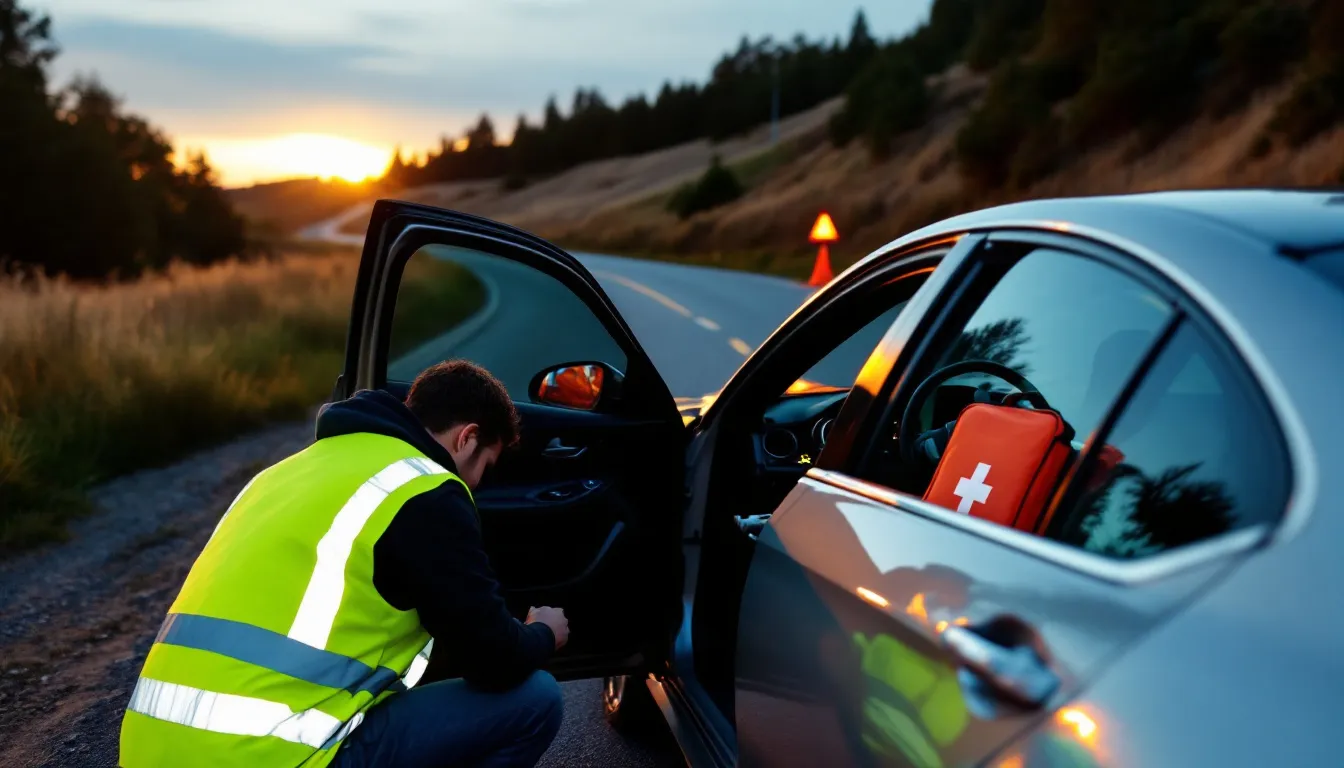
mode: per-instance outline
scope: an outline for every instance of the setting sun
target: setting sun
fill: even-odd
[[[380,175],[385,170],[391,156],[391,149],[335,135],[299,133],[256,139],[205,139],[189,144],[203,147],[213,165],[221,171],[223,184],[234,185],[292,178],[316,177],[358,182]]]

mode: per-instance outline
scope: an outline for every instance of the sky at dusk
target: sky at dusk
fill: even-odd
[[[846,36],[858,4],[794,0],[406,0],[394,3],[365,0],[42,0],[24,4],[51,14],[61,54],[53,66],[57,85],[75,75],[95,72],[131,108],[164,129],[179,147],[204,148],[229,186],[279,178],[331,174],[354,177],[380,170],[398,142],[412,150],[437,145],[440,135],[456,136],[483,111],[489,111],[502,135],[510,134],[519,111],[537,118],[548,95],[555,94],[566,112],[576,86],[597,86],[612,105],[641,90],[653,96],[664,79],[704,81],[714,61],[744,35],[789,38],[800,32],[811,38]],[[930,0],[890,0],[864,5],[874,35],[885,38],[905,33],[926,17]]]

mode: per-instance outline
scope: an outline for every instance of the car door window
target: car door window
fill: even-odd
[[[1287,505],[1287,472],[1281,440],[1257,393],[1215,350],[1200,331],[1188,322],[1179,329],[1134,393],[1104,441],[1092,468],[1081,474],[1083,486],[1079,501],[1046,533],[1050,538],[1116,559],[1141,558],[1231,531],[1274,521]]]
[[[848,388],[852,386],[865,362],[908,302],[902,299],[839,344],[805,373],[801,380],[823,386]]]
[[[938,466],[947,440],[964,408],[980,399],[1000,403],[1005,396],[1031,388],[1039,391],[1045,405],[1059,413],[1072,431],[1071,444],[1076,450],[1098,426],[1172,316],[1172,308],[1149,289],[1118,270],[1094,260],[1054,249],[1037,249],[1010,266],[948,342],[929,356],[934,362],[921,368],[930,385],[925,393],[903,403],[891,414],[888,438],[878,442],[884,452],[860,474],[869,479],[915,495],[924,494]],[[899,452],[902,431],[908,439],[925,440],[941,429],[938,447],[914,457]],[[965,371],[941,377],[940,373],[954,365]]]
[[[1170,307],[1148,289],[1118,271],[1096,261],[1060,251],[1043,249],[1032,252],[1013,265],[986,297],[938,362],[939,368],[968,360],[988,360],[1008,366],[1037,387],[1051,407],[1060,412],[1080,437],[1092,433],[1172,314]],[[971,374],[963,383],[998,383]]]
[[[587,305],[562,283],[533,268],[509,259],[460,247],[433,245],[418,249],[407,262],[397,297],[389,341],[388,378],[393,381],[411,381],[423,369],[448,358],[467,358],[489,369],[504,383],[514,400],[526,400],[529,381],[544,369],[571,362],[602,362],[621,372],[627,368],[626,355]]]

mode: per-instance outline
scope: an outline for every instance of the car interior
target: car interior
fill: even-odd
[[[622,575],[626,573],[655,574],[657,578],[680,584],[679,553],[665,544],[679,540],[678,532],[657,527],[661,520],[675,526],[681,488],[665,488],[667,473],[650,470],[683,460],[684,436],[660,423],[632,423],[611,415],[515,401],[522,422],[520,443],[501,457],[474,494],[480,514],[483,539],[512,614],[523,618],[530,606],[561,605],[572,623],[586,631],[574,633],[551,666],[558,679],[582,677],[602,649],[592,646],[600,638],[603,647],[643,647],[645,638],[662,635],[667,618],[648,604],[648,594],[663,594],[672,587]],[[426,675],[430,681],[458,676],[445,657],[434,655]],[[405,400],[410,384],[388,381],[387,390]],[[647,606],[647,610],[612,610],[612,606]]]

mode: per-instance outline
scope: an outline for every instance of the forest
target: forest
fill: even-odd
[[[51,85],[49,67],[58,54],[49,17],[21,7],[16,0],[0,0],[0,177],[0,207],[7,225],[0,229],[0,271],[67,275],[73,279],[132,278],[148,270],[159,270],[174,262],[203,265],[241,254],[246,249],[244,223],[227,202],[204,155],[194,153],[175,165],[173,147],[162,132],[142,117],[126,111],[110,90],[93,77],[82,77],[59,89]]]

